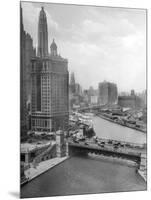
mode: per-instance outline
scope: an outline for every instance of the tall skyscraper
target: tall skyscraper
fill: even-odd
[[[117,88],[116,84],[104,81],[104,82],[99,83],[98,92],[98,100],[99,104],[103,105],[108,104],[112,104],[117,103],[118,94],[117,89]]]
[[[21,132],[21,136],[23,136],[27,132],[29,127],[28,110],[27,103],[30,98],[31,100],[31,78],[30,74],[31,64],[31,56],[32,58],[35,54],[35,50],[33,47],[33,41],[29,33],[28,33],[24,30],[23,21],[23,17],[22,8],[20,8],[20,110]]]
[[[47,19],[46,14],[42,6],[39,17],[38,30],[38,55],[32,59],[32,69],[31,73],[32,77],[32,105],[31,120],[31,124],[32,130],[37,131],[46,131],[48,132],[53,130],[64,129],[68,126],[68,84],[69,86],[68,79],[68,63],[67,59],[62,58],[57,52],[57,46],[54,39],[50,47],[50,55],[48,52],[48,38],[47,23]]]

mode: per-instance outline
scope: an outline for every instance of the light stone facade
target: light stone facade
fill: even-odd
[[[32,81],[32,107],[31,126],[33,131],[47,131],[45,132],[55,131],[61,129],[65,131],[68,126],[68,84],[69,86],[68,79],[68,61],[57,54],[57,46],[54,39],[50,47],[51,54],[47,55],[47,50],[44,49],[47,48],[45,39],[47,38],[47,24],[46,15],[43,8],[41,9],[39,18],[40,24],[43,23],[43,25],[39,26],[38,31],[38,36],[43,35],[41,42],[39,38],[38,56],[32,59],[32,67],[31,71]]]

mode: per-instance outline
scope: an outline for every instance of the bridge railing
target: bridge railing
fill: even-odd
[[[114,143],[120,143],[126,145],[134,146],[139,147],[145,147],[145,143],[141,144],[140,143],[136,143],[124,141],[115,140],[111,139],[101,138],[97,138],[97,140],[101,142],[102,141],[107,142],[112,141]]]
[[[139,156],[140,158],[141,154],[142,153],[140,153],[129,151],[126,149],[121,149],[117,148],[119,149],[114,149],[114,147],[104,147],[106,146],[102,147],[97,145],[91,145],[89,144],[91,143],[87,143],[90,145],[85,145],[84,143],[79,143],[69,142],[69,146],[74,146],[78,147],[82,148],[81,147],[90,149],[94,150],[98,150],[109,151],[115,153],[119,153],[127,155],[130,155]]]

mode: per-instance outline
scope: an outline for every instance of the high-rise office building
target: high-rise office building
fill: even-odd
[[[113,104],[117,103],[118,95],[117,88],[116,84],[104,81],[104,82],[99,83],[98,90],[98,100],[99,104],[103,105],[108,104]]]
[[[31,66],[31,56],[32,58],[35,54],[35,50],[33,46],[33,40],[30,35],[31,34],[27,33],[24,29],[23,22],[23,18],[22,7],[20,10],[20,110],[21,132],[21,136],[23,136],[28,130],[29,129],[28,108],[27,103],[29,99],[30,102],[31,96],[31,76],[30,72]]]
[[[37,56],[32,59],[32,69],[31,73],[32,77],[32,105],[31,120],[31,124],[32,130],[37,131],[47,131],[47,132],[60,129],[65,130],[68,125],[68,84],[69,86],[68,79],[68,63],[67,59],[62,58],[57,52],[57,46],[54,39],[50,47],[50,55],[48,49],[48,40],[47,19],[46,14],[42,6],[39,16],[38,31],[38,52]]]

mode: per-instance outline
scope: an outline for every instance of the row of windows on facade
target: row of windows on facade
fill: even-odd
[[[33,84],[33,90],[38,87],[40,86],[41,88],[45,90],[46,89],[56,90],[56,89],[60,90],[64,89],[67,90],[67,84],[63,82],[59,83],[58,84],[56,83],[50,84],[44,83],[45,84],[42,83],[38,86],[37,84]]]
[[[51,89],[55,90],[56,89],[61,89],[59,90],[66,88],[67,88],[67,86],[66,82],[62,82],[58,83],[59,82],[51,84],[50,84],[43,82],[45,83],[41,83],[41,88],[46,89]],[[33,85],[33,89],[35,87],[37,87],[37,83],[34,83]]]
[[[67,109],[68,103],[69,102],[58,103],[60,102],[49,102],[51,103],[46,102],[44,103],[42,103],[41,106],[42,109],[45,108],[59,110],[60,109],[64,110]],[[36,103],[35,106],[32,106],[32,109],[36,109],[37,105],[36,107]]]
[[[56,111],[58,112],[54,111],[53,113],[51,112],[52,113],[48,112],[42,112],[40,113],[36,111],[33,111],[32,114],[32,116],[39,117],[43,117],[47,116],[48,117],[52,116],[53,117],[60,116],[64,116],[63,119],[67,119],[66,118],[68,115],[68,111],[60,112]]]
[[[52,84],[44,82],[44,84],[42,81],[41,86],[43,88],[54,88],[52,89],[56,88],[61,89],[68,87],[67,86],[66,82],[62,82],[52,83]]]
[[[47,128],[51,127],[50,126],[50,120],[40,119],[32,119],[32,126],[44,128],[48,127]]]
[[[52,87],[54,88],[50,87],[41,87],[41,89],[38,85],[38,87],[33,87],[32,90],[33,93],[36,93],[36,90],[40,89],[42,93],[43,91],[46,92],[57,93],[55,92],[61,93],[63,91],[67,93],[68,92],[67,88],[63,87]]]
[[[53,88],[49,86],[46,86],[46,87],[42,85],[41,90],[44,91],[51,91],[52,89],[52,93],[54,91],[62,91],[62,90],[66,91],[67,89],[62,85],[59,87],[53,87]]]
[[[44,73],[44,76],[46,72],[50,72],[55,75],[56,74],[62,76],[63,74],[62,75],[63,72],[65,69],[65,67],[64,69],[62,65],[60,69],[60,65],[59,67],[55,66],[54,67],[54,71],[51,66],[35,66],[37,67],[33,66],[32,65],[32,69],[31,72],[34,73],[38,73],[36,72],[40,73],[38,72],[43,73]],[[60,75],[59,72],[57,71],[59,71],[62,72]],[[65,73],[64,75],[66,75]],[[61,68],[61,71],[60,70]]]
[[[46,68],[47,70],[49,66],[49,62],[47,61],[45,61],[37,64],[37,62],[32,62],[32,71],[36,71],[38,67],[39,67],[46,70]]]
[[[65,74],[53,73],[49,75],[46,75],[40,74],[41,79],[45,81],[46,81],[49,80],[47,81],[54,80],[52,81],[57,80],[67,80],[67,75]],[[37,76],[36,73],[33,77],[32,75],[32,80],[36,80]]]
[[[59,97],[58,96],[54,96],[50,98],[49,99],[48,95],[44,96],[41,95],[41,99],[42,99],[41,103],[44,104],[45,104],[45,102],[51,103],[55,103],[56,102],[62,104],[66,103],[67,101],[68,103],[68,98],[66,96],[62,97],[57,98]],[[37,96],[36,95],[32,95],[32,106],[36,104],[35,103],[37,102]]]
[[[48,68],[49,66],[50,61],[48,60],[43,60],[45,61],[36,62],[32,62],[32,68],[37,68],[37,66],[40,67],[44,68]]]
[[[67,85],[67,82],[62,80],[60,81],[55,81],[51,83],[50,82],[42,81],[41,82],[41,86],[46,86],[44,87],[50,86],[48,87],[53,86],[57,86],[62,87]],[[34,84],[36,84],[35,82]]]
[[[45,108],[49,109],[53,109],[60,110],[60,109],[64,110],[66,107],[67,106],[63,104],[59,104],[53,105],[48,103],[46,104],[41,105],[42,110],[43,109]]]

